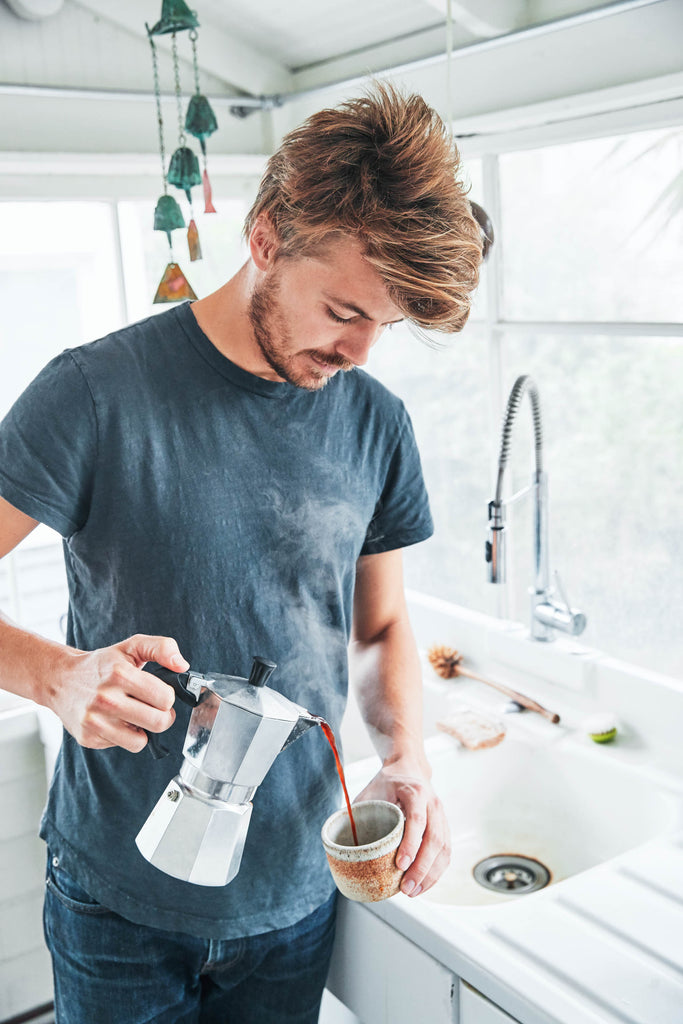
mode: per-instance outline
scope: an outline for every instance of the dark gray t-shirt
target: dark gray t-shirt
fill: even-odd
[[[373,378],[359,370],[337,374],[322,391],[313,392],[256,377],[227,360],[203,334],[188,303],[54,358],[22,395],[0,426],[0,494],[16,507],[62,534],[69,588],[68,643],[89,651],[140,633],[174,636],[194,671],[248,675],[254,653],[279,664],[269,684],[339,729],[347,693],[347,651],[357,557],[403,547],[429,537],[432,525],[411,425],[402,403]],[[152,867],[136,849],[135,836],[178,767],[190,709],[176,701],[177,719],[164,738],[173,755],[155,762],[150,753],[85,749],[66,732],[40,832],[64,867],[95,899],[133,921],[210,938],[230,938],[289,926],[326,901],[333,888],[319,837],[321,823],[339,805],[340,793],[331,752],[320,729],[310,729],[280,755],[257,791],[241,869],[227,887],[204,887],[177,880]]]

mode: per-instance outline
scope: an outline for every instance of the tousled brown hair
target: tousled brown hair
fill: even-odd
[[[278,256],[303,256],[322,251],[331,238],[340,233],[359,239],[366,258],[384,280],[393,302],[408,320],[423,327],[447,332],[461,331],[469,315],[472,292],[477,284],[482,252],[481,235],[460,179],[460,156],[443,122],[419,95],[403,96],[389,84],[375,83],[367,95],[318,112],[285,136],[278,150],[270,158],[256,198],[244,224],[247,238],[258,215],[267,214],[278,235]]]

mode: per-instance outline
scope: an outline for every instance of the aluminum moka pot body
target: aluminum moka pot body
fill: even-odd
[[[171,876],[200,885],[219,886],[229,883],[238,874],[252,810],[252,797],[280,752],[319,720],[265,684],[276,666],[263,658],[255,658],[249,678],[223,675],[202,675],[192,672],[177,675],[155,666],[149,668],[174,687],[181,699],[194,705],[183,746],[183,759],[178,773],[168,784],[136,838],[138,849],[150,863]],[[168,753],[157,736],[150,735],[150,749],[157,758]]]

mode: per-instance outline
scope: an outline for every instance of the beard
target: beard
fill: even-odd
[[[332,377],[321,366],[318,370],[311,364],[315,359],[344,371],[352,369],[354,364],[336,354],[330,354],[314,349],[295,351],[295,345],[287,322],[278,302],[280,279],[276,268],[269,276],[254,288],[248,310],[249,319],[256,343],[269,366],[284,380],[298,387],[312,391],[322,390]]]

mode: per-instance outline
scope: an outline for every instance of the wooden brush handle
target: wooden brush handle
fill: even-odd
[[[553,723],[557,723],[561,720],[559,715],[548,710],[533,700],[510,688],[500,683],[485,678],[465,668],[458,664],[457,669],[457,673],[482,682],[496,689],[524,707],[538,713]]]

